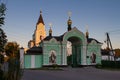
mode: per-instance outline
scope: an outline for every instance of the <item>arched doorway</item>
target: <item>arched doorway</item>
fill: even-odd
[[[67,41],[71,42],[72,46],[72,50],[71,63],[72,66],[85,65],[86,65],[86,55],[87,51],[86,47],[87,43],[87,40],[84,34],[85,33],[83,33],[76,28],[73,28],[73,29],[65,33],[63,37],[63,42],[66,43],[67,46]],[[68,59],[67,60],[68,62]]]
[[[81,64],[81,44],[82,44],[82,42],[81,39],[79,37],[74,36],[70,37],[67,40],[69,42],[69,44],[71,43],[71,46],[69,45],[69,47],[66,48],[69,49],[69,50],[66,50],[69,51],[69,53],[72,53],[67,56],[67,64],[73,66],[73,67],[77,67],[79,64]],[[71,50],[70,50],[70,47],[71,47]],[[69,50],[70,50],[70,51]],[[70,52],[71,51],[71,52]]]

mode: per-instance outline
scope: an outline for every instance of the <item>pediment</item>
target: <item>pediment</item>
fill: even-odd
[[[63,37],[63,41],[67,41],[70,37],[76,37],[82,40],[83,44],[86,44],[87,41],[85,36],[84,33],[79,30],[75,27],[73,28],[71,28],[73,29],[65,33]]]
[[[54,38],[51,38],[50,41],[52,43],[56,43],[58,41]]]

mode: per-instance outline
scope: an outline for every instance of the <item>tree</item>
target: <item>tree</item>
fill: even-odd
[[[1,27],[3,25],[4,25],[5,14],[6,8],[5,4],[1,3],[0,6],[0,52],[3,52],[4,51],[4,47],[7,41],[6,37],[7,37]]]
[[[1,29],[2,24],[3,26],[5,22],[4,23],[5,15],[6,8],[5,4],[1,3],[0,6],[0,67],[1,65],[2,64],[4,63],[4,57],[2,53],[3,53],[4,49],[4,47],[7,41],[6,37],[7,37],[4,32],[2,28]],[[4,77],[2,75],[4,74],[2,70],[1,71],[1,67],[0,70],[0,79],[4,80],[2,78]]]
[[[18,55],[19,53],[19,44],[16,43],[18,42],[8,42],[5,46],[5,51],[8,56],[17,57],[14,55]]]
[[[19,45],[15,42],[8,42],[5,46],[5,51],[7,55],[8,57],[9,55],[8,66],[8,76],[9,80],[18,80],[20,77],[20,62],[19,57],[20,59],[19,52]]]
[[[120,57],[120,49],[115,49],[115,57]]]
[[[6,8],[5,4],[1,3],[0,6],[0,64],[3,63],[3,58],[4,60],[2,53],[4,51],[4,47],[7,41],[6,37],[7,37],[1,27],[3,25],[4,25],[5,14]]]
[[[6,8],[5,4],[3,3],[1,3],[0,8],[0,28],[3,24],[4,25],[5,14]]]
[[[0,27],[0,52],[3,52],[4,51],[4,47],[7,41],[6,37],[7,37],[2,29]]]

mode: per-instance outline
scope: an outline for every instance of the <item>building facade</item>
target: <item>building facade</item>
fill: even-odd
[[[85,34],[76,28],[77,27],[72,28],[72,21],[69,16],[69,18],[67,22],[68,26],[67,27],[68,30],[62,35],[58,36],[52,36],[52,30],[50,27],[49,34],[49,35],[45,37],[44,35],[44,37],[38,46],[35,46],[31,48],[27,51],[27,53],[24,58],[25,58],[24,60],[25,68],[40,68],[44,66],[50,66],[55,64],[59,66],[67,66],[67,65],[75,67],[80,66],[92,65],[101,64],[101,46],[102,44],[95,39],[91,38],[89,38],[89,36],[88,29]],[[40,28],[41,29],[45,32],[45,26],[44,29]],[[70,57],[69,61],[68,62],[68,57]]]

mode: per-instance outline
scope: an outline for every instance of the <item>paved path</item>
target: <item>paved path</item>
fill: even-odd
[[[86,67],[84,68],[66,68],[62,71],[58,71],[44,70],[25,70],[24,75],[22,79],[23,80],[120,80],[120,71],[113,71],[103,70],[97,69],[90,67]]]

